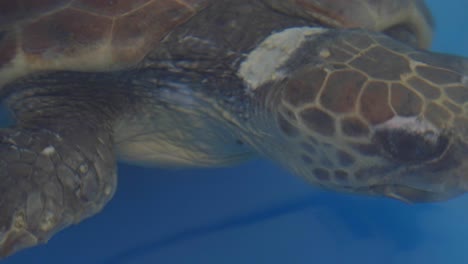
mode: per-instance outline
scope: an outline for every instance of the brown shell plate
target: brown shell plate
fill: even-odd
[[[209,0],[14,0],[0,0],[0,85],[19,76],[38,70],[64,69],[75,70],[113,70],[133,65],[142,59],[169,32],[178,25],[186,21],[201,9],[208,5]]]
[[[18,77],[34,71],[60,69],[91,71],[104,70],[113,70],[130,66],[140,61],[150,50],[155,48],[160,40],[175,27],[185,22],[200,10],[216,0],[14,0],[0,0],[0,85]],[[260,0],[277,10],[292,15],[317,20],[328,26],[348,28],[359,27],[379,31],[400,24],[405,24],[414,29],[421,47],[427,47],[431,38],[432,28],[431,19],[423,0]]]

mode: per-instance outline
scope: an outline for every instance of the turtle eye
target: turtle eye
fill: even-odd
[[[407,163],[428,162],[439,159],[445,152],[449,144],[449,140],[447,136],[439,134],[437,132],[429,130],[425,131],[409,131],[404,129],[394,128],[387,128],[376,132],[374,138],[381,147],[384,152],[393,159],[402,162]]]
[[[418,44],[418,39],[414,31],[407,25],[403,24],[399,24],[391,27],[383,31],[383,33],[399,41],[409,45],[413,47],[418,47],[419,43]]]

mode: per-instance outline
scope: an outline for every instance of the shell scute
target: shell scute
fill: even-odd
[[[0,29],[5,28],[21,20],[34,18],[43,15],[47,13],[61,8],[68,5],[72,0],[18,0],[10,1],[4,0],[6,1],[0,1]]]
[[[30,56],[35,54],[45,56],[50,55],[54,53],[62,55],[68,55],[73,56],[73,52],[79,52],[83,49],[89,49],[104,42],[111,32],[112,24],[112,20],[108,18],[88,13],[79,10],[68,9],[43,17],[27,25],[23,28],[22,39],[22,51]],[[86,23],[81,22],[86,20]]]
[[[130,1],[126,0],[76,0],[72,2],[72,7],[73,7],[89,12],[101,15],[113,17],[121,16],[134,11],[141,8],[149,2],[156,2],[151,0],[134,0]]]
[[[0,1],[0,21],[5,22],[0,24],[0,54],[10,54],[0,56],[0,86],[18,77],[35,71],[48,70],[72,70],[91,71],[114,70],[132,66],[139,62],[149,51],[157,47],[162,38],[177,26],[187,21],[201,9],[209,4],[211,0],[137,0],[133,1],[121,0],[77,0],[73,1],[61,0],[25,0],[21,1]],[[5,12],[8,16],[1,16]]]
[[[194,14],[194,10],[176,1],[167,0],[163,1],[153,1],[144,6],[146,8],[141,8],[116,19],[113,33],[112,46],[119,50],[118,54],[119,60],[126,61],[133,58],[140,58],[146,54],[154,45],[168,33],[168,31],[189,18]]]

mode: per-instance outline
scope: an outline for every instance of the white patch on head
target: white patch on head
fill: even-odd
[[[41,151],[41,154],[48,156],[49,156],[53,155],[56,151],[54,147],[53,146],[49,146],[45,148]]]
[[[269,81],[280,79],[285,77],[284,73],[280,70],[284,64],[297,49],[301,47],[307,36],[323,33],[327,31],[325,28],[311,27],[297,27],[287,29],[269,36],[255,49],[248,55],[245,61],[243,61],[238,72],[239,77],[243,79],[250,89],[254,90],[263,84]]]

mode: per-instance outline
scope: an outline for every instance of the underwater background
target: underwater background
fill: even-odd
[[[452,264],[468,263],[468,195],[447,202],[434,204],[410,205],[388,199],[348,195],[319,190],[268,161],[254,160],[243,165],[231,168],[186,170],[164,170],[119,164],[119,188],[114,198],[101,213],[54,236],[47,245],[26,250],[6,260],[1,264],[52,263],[82,264],[115,263],[171,264],[188,263],[220,264],[261,263],[277,264],[290,263],[356,263],[360,264],[375,263],[385,264],[398,263]],[[468,57],[468,0],[428,0],[428,4],[433,12],[437,26],[432,50],[461,55]]]

